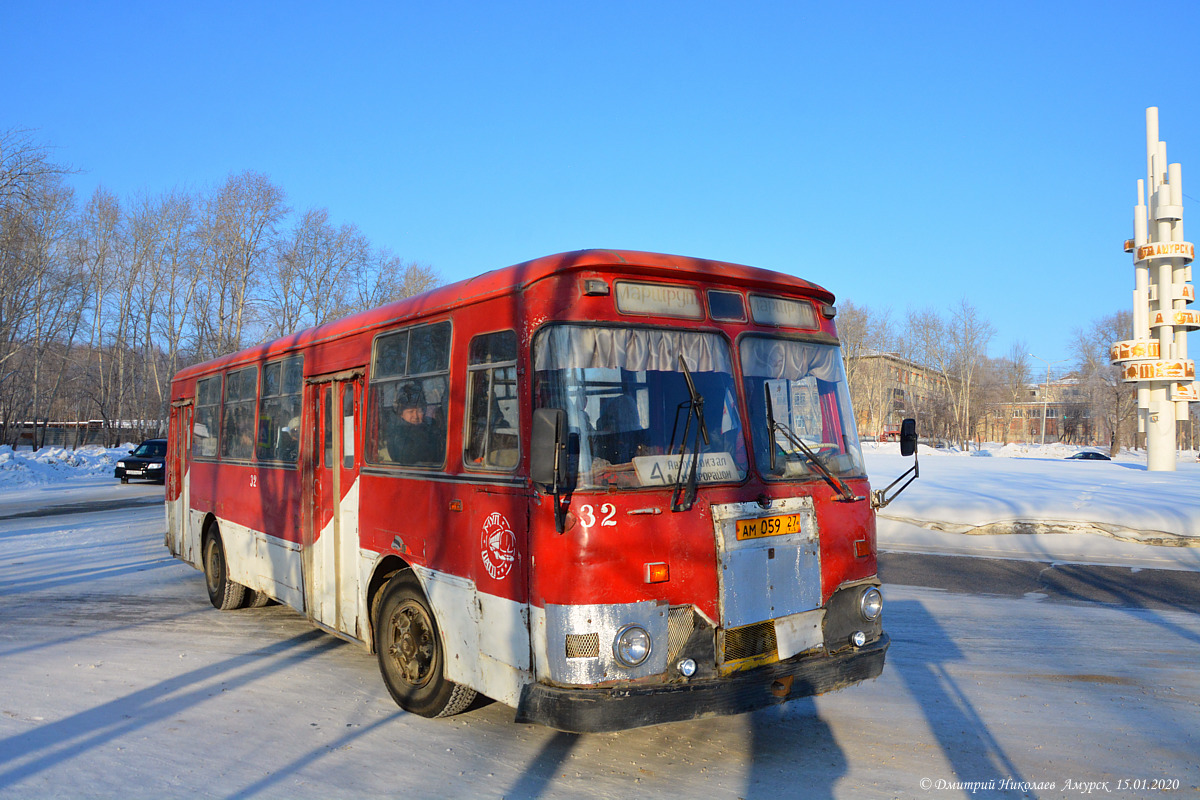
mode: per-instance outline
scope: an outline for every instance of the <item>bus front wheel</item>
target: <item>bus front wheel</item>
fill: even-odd
[[[223,545],[216,525],[212,524],[209,529],[203,546],[204,570],[207,590],[212,605],[219,610],[230,610],[239,608],[242,604],[245,596],[245,587],[230,580],[228,574],[227,562]]]
[[[475,698],[475,691],[446,679],[444,675],[445,650],[434,616],[415,576],[409,570],[395,574],[384,589],[375,626],[375,646],[382,676],[388,691],[400,707],[409,712],[426,717],[445,717],[464,711]]]

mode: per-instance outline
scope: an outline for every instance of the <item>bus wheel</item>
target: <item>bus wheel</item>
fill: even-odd
[[[264,592],[250,589],[245,589],[244,608],[262,608],[272,603],[272,598]]]
[[[400,707],[409,712],[427,717],[443,717],[459,713],[468,707],[475,698],[475,691],[446,679],[444,675],[444,649],[434,616],[412,572],[404,571],[393,577],[384,589],[375,626],[375,644],[382,677],[389,692]]]
[[[205,538],[203,549],[205,578],[208,595],[213,606],[220,610],[230,610],[239,608],[244,603],[245,587],[229,579],[224,548],[216,524],[210,526],[209,531]]]

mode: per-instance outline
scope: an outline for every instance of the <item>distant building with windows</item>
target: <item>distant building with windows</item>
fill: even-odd
[[[907,417],[917,418],[919,434],[936,439],[945,438],[950,434],[949,421],[953,415],[945,380],[937,371],[892,353],[872,352],[846,360],[847,375],[860,438],[888,440],[897,434],[902,420]],[[1027,383],[1020,398],[1012,401],[988,403],[976,418],[973,439],[1014,443],[1038,443],[1042,441],[1043,407],[1045,411],[1045,443],[1095,444],[1096,433],[1085,393],[1076,377],[1068,375],[1049,383]]]
[[[847,375],[860,437],[886,439],[898,433],[901,421],[906,417],[919,416],[921,411],[942,404],[944,399],[943,379],[936,371],[893,353],[873,352],[847,360]]]
[[[1045,427],[1044,439],[1046,443],[1064,442],[1078,444],[1095,444],[1095,431],[1085,393],[1076,378],[1068,376],[1049,382],[1026,384],[1024,397],[1019,401],[994,403],[989,406],[984,422],[986,438],[992,442],[1039,443],[1043,441],[1043,414]]]

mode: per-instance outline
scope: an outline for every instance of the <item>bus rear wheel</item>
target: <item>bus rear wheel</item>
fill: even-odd
[[[245,597],[245,587],[230,580],[228,576],[227,562],[223,545],[217,526],[214,524],[209,527],[203,546],[203,560],[207,591],[212,605],[219,610],[230,610],[240,608]]]
[[[476,697],[475,691],[446,679],[444,675],[445,651],[435,618],[412,572],[404,571],[393,577],[384,589],[375,626],[375,644],[382,677],[389,692],[400,707],[411,713],[430,718],[450,716],[466,709]]]

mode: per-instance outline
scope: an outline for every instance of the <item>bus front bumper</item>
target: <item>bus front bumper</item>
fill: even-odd
[[[595,688],[568,688],[534,684],[525,686],[517,709],[516,722],[540,724],[570,733],[606,732],[707,717],[734,715],[785,702],[790,699],[821,694],[877,677],[881,674],[890,640],[885,632],[878,639],[859,648],[828,655],[799,655],[785,661],[723,677],[668,684],[635,685]]]

